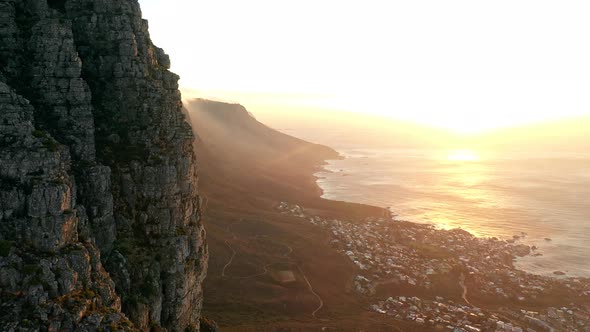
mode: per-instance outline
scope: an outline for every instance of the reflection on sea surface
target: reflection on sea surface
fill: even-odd
[[[432,223],[441,228],[462,228],[480,236],[494,236],[504,238],[527,235],[520,241],[541,247],[542,257],[528,258],[519,262],[521,266],[539,273],[551,273],[557,270],[568,270],[568,275],[590,275],[590,260],[585,259],[590,249],[590,178],[587,171],[590,167],[590,155],[578,154],[549,153],[545,155],[517,153],[503,154],[467,149],[441,150],[417,149],[356,149],[340,149],[348,157],[343,160],[332,161],[327,168],[330,172],[321,173],[319,182],[327,198],[351,201],[391,207],[401,218],[418,222]]]
[[[457,161],[468,162],[475,161],[479,159],[479,157],[473,150],[469,149],[452,149],[454,150],[450,150],[447,154],[447,159],[451,161]]]

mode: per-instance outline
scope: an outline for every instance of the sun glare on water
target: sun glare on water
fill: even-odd
[[[469,149],[456,149],[448,152],[447,156],[447,160],[452,161],[472,162],[475,161],[479,160],[479,156],[473,151]]]

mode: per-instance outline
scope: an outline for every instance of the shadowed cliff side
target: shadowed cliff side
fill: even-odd
[[[0,0],[0,166],[0,330],[48,330],[144,329],[162,327],[171,331],[198,330],[202,300],[202,283],[206,273],[208,255],[197,190],[197,166],[193,147],[194,135],[181,110],[178,76],[168,71],[170,64],[167,54],[153,45],[149,37],[147,21],[143,20],[137,0]]]

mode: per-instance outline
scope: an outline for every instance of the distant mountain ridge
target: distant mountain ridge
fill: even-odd
[[[204,142],[212,148],[216,147],[223,148],[225,154],[231,152],[236,157],[243,157],[242,161],[250,161],[255,156],[259,160],[271,160],[278,161],[287,159],[310,163],[320,163],[324,160],[339,158],[339,154],[331,148],[321,145],[307,142],[280,132],[267,126],[256,120],[252,114],[239,104],[232,104],[202,99],[195,99],[188,102],[186,106],[189,110],[196,131]]]

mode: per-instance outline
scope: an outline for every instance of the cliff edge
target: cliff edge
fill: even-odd
[[[147,21],[142,19],[138,1],[132,0],[0,0],[0,330],[124,330],[162,328],[172,331],[198,330],[202,300],[202,283],[206,273],[208,253],[200,213],[200,201],[197,190],[197,169],[193,145],[194,135],[181,110],[182,106],[176,75],[168,71],[170,64],[168,56],[150,41]]]

